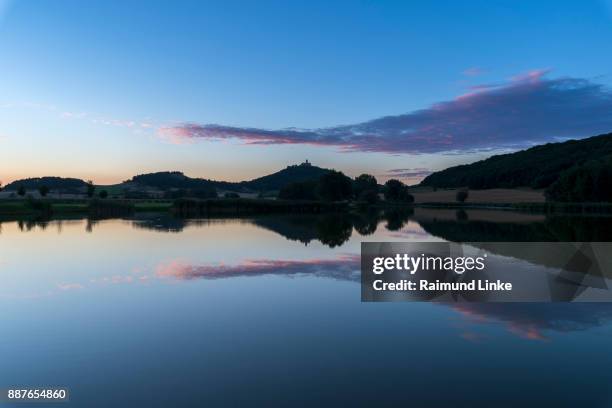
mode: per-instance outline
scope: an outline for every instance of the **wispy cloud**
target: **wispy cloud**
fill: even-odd
[[[484,71],[482,68],[478,67],[471,67],[466,69],[461,73],[465,76],[466,76],[472,77],[481,75],[485,72]]]
[[[174,141],[197,140],[207,140],[212,141],[236,139],[248,144],[260,145],[277,144],[302,144],[337,147],[343,151],[399,153],[451,153],[497,149],[516,149],[559,139],[583,137],[612,131],[612,92],[608,87],[590,80],[568,77],[552,79],[545,78],[548,70],[536,70],[515,77],[504,83],[483,85],[471,88],[470,92],[452,100],[438,103],[428,108],[401,115],[385,117],[357,124],[315,129],[300,129],[292,128],[277,130],[209,124],[186,123],[158,128],[159,135]]]
[[[429,169],[425,168],[400,168],[398,169],[391,169],[387,171],[386,177],[410,178],[422,178],[427,176],[433,173],[433,171]]]
[[[56,286],[61,290],[73,290],[82,289],[84,288],[83,285],[82,285],[78,283],[61,283]]]
[[[136,133],[147,131],[154,135],[155,129],[160,127],[159,122],[155,123],[152,119],[148,118],[142,120],[110,118],[98,114],[81,111],[63,110],[54,105],[30,102],[0,102],[0,109],[25,109],[48,113],[56,116],[62,119],[73,121],[86,121],[94,125],[109,127],[124,128],[129,129]]]

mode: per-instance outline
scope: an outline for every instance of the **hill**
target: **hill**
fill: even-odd
[[[165,172],[160,172],[137,175],[126,183],[139,186],[155,188],[161,190],[166,190],[174,188],[179,189],[210,188],[215,183],[210,180],[198,178],[193,178],[186,176],[181,172],[176,171],[172,172],[167,171]]]
[[[419,185],[432,187],[447,188],[468,187],[472,189],[509,188],[523,187],[547,188],[557,181],[563,174],[571,169],[575,172],[576,168],[595,161],[599,162],[612,154],[612,133],[581,139],[558,143],[549,143],[513,153],[493,156],[487,159],[470,164],[452,167],[429,175]]]
[[[153,188],[161,190],[178,189],[191,189],[208,188],[212,187],[223,190],[260,192],[276,190],[280,190],[284,186],[289,183],[315,180],[330,171],[310,164],[306,162],[299,165],[292,165],[275,173],[254,179],[249,181],[237,182],[229,182],[189,177],[180,172],[160,172],[138,175],[123,184],[131,188],[140,187],[144,187]]]
[[[164,192],[175,190],[187,190],[208,196],[213,190],[220,190],[240,192],[249,192],[254,193],[280,190],[285,184],[314,180],[331,171],[312,165],[307,161],[301,164],[289,166],[275,173],[247,181],[239,182],[229,182],[190,177],[178,171],[169,171],[150,173],[137,175],[126,181],[116,185],[102,187],[116,194],[125,193],[135,197],[141,192],[148,194],[155,191]],[[55,191],[78,193],[84,193],[86,189],[86,182],[75,178],[43,177],[39,178],[24,179],[12,182],[4,188],[8,191],[15,191],[22,185],[27,191],[36,190],[39,186],[44,185]]]
[[[80,193],[85,191],[86,187],[86,182],[80,179],[72,178],[50,177],[43,177],[39,178],[29,178],[15,181],[5,186],[3,190],[10,191],[17,191],[22,185],[27,191],[37,190],[39,187],[44,185],[53,191],[60,191],[63,193]]]
[[[308,161],[301,164],[288,166],[284,169],[272,174],[244,182],[238,183],[241,187],[256,191],[266,191],[279,190],[287,184],[292,183],[309,181],[319,179],[322,175],[327,174],[330,170],[311,165]]]

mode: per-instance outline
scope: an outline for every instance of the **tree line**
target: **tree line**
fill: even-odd
[[[409,192],[408,186],[396,179],[391,179],[381,186],[373,175],[363,174],[353,179],[338,171],[330,170],[317,179],[288,183],[279,191],[278,198],[286,200],[309,200],[333,202],[353,200],[370,204],[374,204],[380,201],[381,193],[386,201],[402,203],[414,203],[414,198]],[[205,199],[218,197],[217,191],[213,186],[200,184],[195,188],[182,188],[169,190],[164,193],[164,199],[175,199],[188,197]],[[85,194],[90,198],[96,196],[103,199],[108,197],[108,190],[99,190],[90,179],[86,183]],[[52,190],[45,184],[39,184],[37,189],[41,197],[46,197]],[[16,193],[22,197],[26,195],[27,191],[24,185],[18,185]],[[239,198],[239,194],[229,192],[224,195],[225,198]],[[126,198],[141,198],[128,196],[126,192]]]
[[[330,171],[317,179],[286,184],[279,192],[278,198],[288,200],[307,200],[340,201],[355,200],[371,204],[377,203],[380,199],[379,195],[382,193],[386,201],[409,203],[414,202],[414,198],[409,192],[408,186],[396,179],[390,179],[381,187],[374,176],[367,174],[363,174],[353,179],[338,171]]]
[[[608,156],[598,160],[592,160],[580,165],[576,165],[565,171],[560,176],[546,191],[546,197],[548,201],[569,202],[612,202],[612,156]]]

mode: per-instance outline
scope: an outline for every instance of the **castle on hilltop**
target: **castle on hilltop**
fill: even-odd
[[[305,168],[314,167],[309,160],[306,159],[305,161],[299,164],[296,164],[288,165],[287,168]]]

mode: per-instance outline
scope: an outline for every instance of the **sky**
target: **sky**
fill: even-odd
[[[612,132],[612,0],[574,1],[294,1],[88,1],[0,0],[0,180],[5,184],[16,179],[49,175],[90,179],[99,184],[116,183],[146,172],[177,170],[194,177],[236,181],[265,175],[306,159],[318,166],[338,169],[353,177],[368,172],[382,181],[395,177],[414,184],[432,171],[539,144]]]

